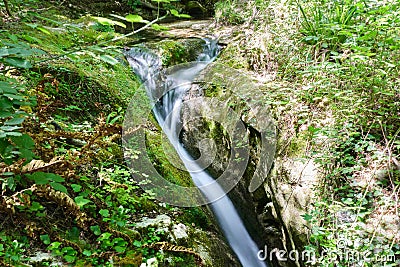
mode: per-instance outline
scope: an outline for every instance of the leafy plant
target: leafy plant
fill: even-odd
[[[23,87],[16,85],[17,81],[7,81],[9,82],[0,81],[0,106],[1,110],[0,115],[0,120],[3,124],[0,128],[0,150],[1,160],[10,165],[14,160],[21,159],[25,159],[27,162],[33,159],[34,154],[32,152],[34,145],[32,138],[28,135],[20,132],[22,124],[29,115],[29,111],[35,104],[35,98],[26,95]]]
[[[305,5],[298,3],[299,8],[303,18],[300,32],[305,35],[304,40],[307,44],[317,45],[322,49],[328,49],[331,51],[337,51],[340,47],[341,44],[343,44],[353,37],[354,29],[353,25],[355,24],[358,13],[362,12],[362,5],[353,0],[345,0],[323,1],[314,1],[307,5]]]

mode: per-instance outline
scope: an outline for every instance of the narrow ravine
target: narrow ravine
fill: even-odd
[[[198,57],[197,62],[189,64],[186,68],[181,68],[174,72],[170,73],[161,79],[159,78],[162,71],[161,63],[159,57],[143,49],[132,48],[127,54],[127,58],[133,70],[143,82],[149,96],[154,103],[153,112],[157,120],[170,142],[178,153],[187,170],[190,174],[194,183],[199,189],[209,202],[212,210],[230,246],[237,256],[243,267],[267,267],[266,263],[257,258],[259,249],[250,236],[244,225],[233,204],[222,188],[198,163],[185,149],[179,139],[179,134],[181,127],[180,113],[184,95],[190,89],[191,83],[200,72],[202,70],[218,56],[219,47],[215,40],[206,40],[204,51]],[[168,93],[160,93],[160,87],[163,87],[162,92]],[[160,79],[164,84],[160,85]]]

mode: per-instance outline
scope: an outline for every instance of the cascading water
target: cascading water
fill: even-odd
[[[200,54],[196,63],[192,63],[185,68],[166,74],[163,72],[160,60],[157,56],[144,49],[138,48],[131,49],[126,55],[129,62],[134,71],[144,83],[147,92],[154,104],[153,112],[158,122],[179,155],[187,170],[190,174],[195,184],[206,198],[210,200],[218,199],[210,204],[210,205],[225,236],[231,247],[244,267],[267,267],[266,263],[258,259],[258,253],[259,249],[248,233],[232,202],[215,180],[206,172],[203,169],[184,148],[179,139],[179,129],[181,129],[180,113],[184,94],[190,89],[191,83],[200,72],[211,62],[216,58],[219,49],[216,40],[207,40],[203,53]],[[212,184],[212,187],[206,186]]]

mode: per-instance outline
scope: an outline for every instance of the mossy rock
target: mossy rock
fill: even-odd
[[[103,62],[95,61],[90,64],[73,64],[65,62],[55,63],[45,68],[35,70],[35,73],[31,72],[32,81],[36,84],[44,81],[44,92],[60,103],[60,108],[54,113],[66,118],[70,117],[79,121],[95,121],[101,112],[106,115],[120,108],[126,108],[135,91],[140,85],[136,78],[129,67],[122,64],[118,64],[114,66],[110,66]],[[74,106],[74,109],[64,109],[69,106]],[[50,75],[51,78],[44,78]]]
[[[187,39],[180,39],[176,40],[168,39],[155,42],[149,42],[145,44],[146,47],[154,52],[161,57],[163,66],[171,66],[183,63],[191,62],[196,60],[199,55],[203,51],[203,47],[206,41],[198,38],[189,38]]]
[[[190,15],[196,18],[203,18],[206,16],[207,12],[207,10],[197,1],[189,1],[186,5],[186,9],[189,14]]]

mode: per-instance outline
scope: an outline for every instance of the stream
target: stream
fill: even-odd
[[[230,246],[244,267],[267,267],[268,265],[257,257],[259,249],[248,233],[232,202],[222,188],[198,163],[186,150],[180,141],[179,136],[181,125],[180,113],[184,95],[190,89],[191,83],[202,70],[217,57],[219,50],[218,42],[214,40],[205,39],[204,51],[199,55],[197,61],[177,70],[167,74],[162,72],[162,63],[158,56],[141,48],[132,48],[126,56],[133,70],[143,82],[148,95],[154,103],[153,113],[170,142],[177,152],[184,165],[192,178],[194,183],[209,202],[209,204]],[[159,84],[161,80],[163,84]]]

